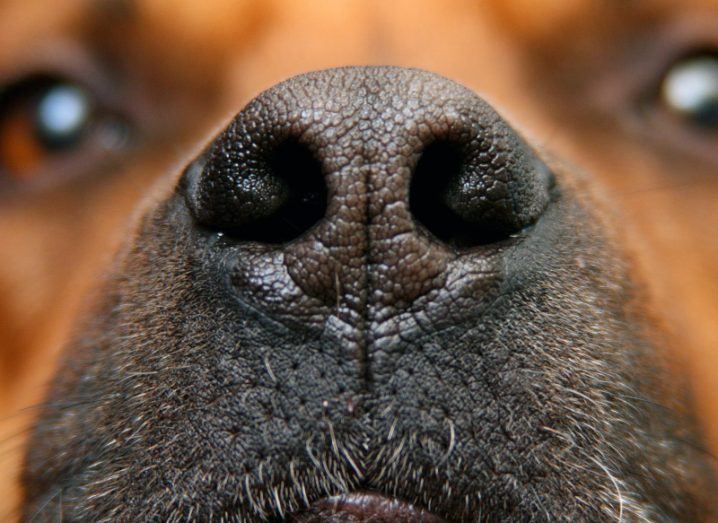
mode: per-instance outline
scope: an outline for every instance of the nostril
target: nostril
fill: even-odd
[[[186,172],[187,202],[195,218],[200,224],[213,230],[221,231],[238,240],[254,241],[272,244],[285,243],[303,234],[324,216],[327,206],[327,189],[321,165],[308,146],[292,136],[273,144],[252,144],[248,146],[219,142],[220,146],[212,149]]]
[[[536,220],[547,203],[550,174],[543,164],[519,143],[512,143],[510,149],[452,139],[439,139],[426,146],[418,160],[410,183],[409,196],[410,211],[416,220],[440,241],[456,248],[466,248],[494,243],[508,238]]]
[[[416,220],[441,241],[456,246],[468,244],[486,243],[488,239],[479,237],[479,231],[455,212],[445,201],[448,188],[452,180],[458,179],[465,162],[464,154],[458,145],[447,141],[437,141],[428,145],[422,153],[416,166],[410,185],[409,201],[410,211]]]

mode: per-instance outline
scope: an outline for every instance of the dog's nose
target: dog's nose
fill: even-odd
[[[223,233],[222,243],[237,252],[230,265],[231,281],[243,299],[280,318],[324,323],[338,321],[339,328],[383,330],[387,322],[424,299],[423,312],[439,299],[459,300],[467,280],[460,273],[483,270],[475,256],[483,256],[535,222],[549,201],[549,176],[543,164],[486,102],[454,82],[427,72],[393,68],[351,68],[312,73],[279,84],[251,102],[185,173],[186,200],[196,221],[204,230]]]

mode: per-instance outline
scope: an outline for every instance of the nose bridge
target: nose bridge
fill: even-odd
[[[363,310],[367,308],[371,317],[392,313],[388,309],[402,308],[430,290],[443,284],[447,263],[451,256],[450,250],[421,233],[409,210],[409,190],[412,174],[423,148],[451,119],[450,111],[437,119],[437,108],[430,99],[431,92],[442,87],[427,85],[427,78],[398,77],[388,83],[383,70],[381,75],[366,75],[361,85],[350,86],[328,84],[320,95],[297,102],[310,105],[297,111],[304,117],[302,139],[322,162],[329,191],[328,209],[324,220],[302,240],[287,247],[284,256],[287,269],[295,283],[307,293],[335,305],[339,311],[346,307],[354,322],[367,315]]]

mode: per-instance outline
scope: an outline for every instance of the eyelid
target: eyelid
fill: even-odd
[[[125,138],[122,147],[113,151],[105,147],[103,137],[97,133],[89,133],[88,137],[79,146],[76,151],[65,154],[61,154],[46,165],[40,168],[25,180],[19,181],[10,177],[0,177],[0,201],[7,198],[13,198],[25,194],[30,194],[47,189],[56,187],[75,180],[87,179],[95,173],[101,174],[112,168],[119,157],[115,154],[133,143],[132,137]]]
[[[66,40],[49,42],[40,42],[30,47],[26,53],[13,63],[0,65],[0,85],[8,85],[16,83],[24,78],[34,76],[39,72],[72,78],[85,85],[99,96],[111,95],[110,91],[103,81],[103,76],[100,65],[87,54],[78,43]]]
[[[123,80],[121,73],[103,62],[78,41],[67,39],[51,39],[35,43],[12,64],[0,64],[0,87],[19,83],[22,79],[38,75],[53,76],[70,80],[91,92],[100,105],[110,108],[132,122],[136,123],[136,127],[142,128],[147,124],[149,111],[143,110],[142,100],[138,100],[140,92],[135,88],[130,94],[124,87],[130,83]]]
[[[675,158],[680,155],[685,161],[695,161],[712,169],[718,161],[718,152],[714,134],[699,131],[687,124],[671,117],[660,106],[660,90],[664,77],[673,65],[681,60],[701,52],[713,55],[718,54],[718,11],[704,10],[672,17],[662,22],[647,26],[633,35],[631,40],[605,58],[600,67],[593,69],[594,77],[591,82],[587,82],[583,96],[586,108],[594,117],[597,124],[610,127],[612,132],[623,132],[626,138],[639,141],[641,145],[661,153],[668,159]]]
[[[656,96],[663,77],[672,64],[683,58],[693,55],[702,50],[718,50],[718,11],[711,10],[694,12],[677,15],[636,35],[632,44],[627,45],[616,60],[593,86],[589,96],[600,109],[632,119],[640,116],[641,107]]]

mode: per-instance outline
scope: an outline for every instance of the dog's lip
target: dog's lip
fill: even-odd
[[[373,492],[356,492],[322,499],[314,503],[307,509],[290,517],[288,521],[292,523],[349,522],[396,523],[445,523],[445,520],[422,508],[397,498]]]

